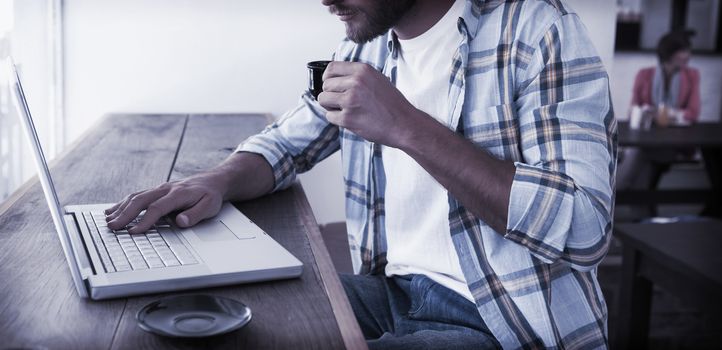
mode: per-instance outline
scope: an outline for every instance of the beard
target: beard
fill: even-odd
[[[416,0],[394,0],[380,1],[378,0],[373,2],[369,8],[351,7],[347,7],[343,5],[330,5],[329,10],[332,14],[347,13],[353,13],[355,16],[345,23],[347,37],[354,42],[359,44],[368,42],[387,32],[402,18],[415,3]]]

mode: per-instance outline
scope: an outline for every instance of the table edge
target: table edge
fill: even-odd
[[[622,241],[623,244],[630,243],[632,244],[632,249],[639,251],[648,256],[653,256],[661,264],[671,269],[679,270],[681,268],[691,277],[697,280],[712,282],[712,284],[718,284],[708,276],[695,270],[692,266],[675,256],[667,256],[660,250],[647,244],[639,239],[621,230],[618,225],[615,225],[614,231],[623,233],[623,238],[617,235]],[[638,222],[631,225],[640,225]],[[722,285],[717,285],[721,287]]]
[[[368,349],[367,345],[333,264],[322,238],[319,227],[301,184],[297,181],[292,188],[301,219],[306,229],[306,233],[319,273],[324,289],[329,298],[329,301],[346,349]]]

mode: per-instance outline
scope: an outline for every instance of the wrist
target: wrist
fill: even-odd
[[[209,171],[208,175],[214,183],[214,185],[226,201],[246,200],[258,197],[271,191],[274,183],[273,172],[270,166],[263,156],[254,153],[244,152],[237,152],[232,154],[221,164]]]
[[[220,194],[224,201],[228,201],[232,199],[232,185],[235,179],[239,178],[241,176],[238,171],[226,164],[222,163],[203,174],[209,186]]]
[[[393,133],[394,137],[394,144],[390,145],[391,146],[403,150],[412,147],[418,137],[419,131],[420,133],[419,127],[424,117],[428,117],[426,114],[411,105],[410,108],[402,112],[405,117],[400,120],[402,121],[396,124],[396,129]]]
[[[395,147],[402,150],[409,155],[423,153],[423,146],[435,137],[433,135],[438,128],[446,128],[438,122],[432,117],[420,110],[414,108],[409,114],[410,118],[406,118],[407,122],[398,133],[398,145]]]

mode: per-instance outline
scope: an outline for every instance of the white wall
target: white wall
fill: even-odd
[[[142,112],[227,112],[250,111],[281,113],[294,104],[305,86],[306,71],[305,64],[309,60],[329,57],[343,35],[343,27],[315,0],[290,0],[266,2],[223,0],[162,0],[156,1],[66,0],[67,115],[79,127],[109,111]]]
[[[279,115],[295,104],[306,83],[306,61],[329,57],[344,34],[343,25],[316,0],[280,0],[265,2],[222,0],[158,0],[154,1],[66,0],[66,112],[70,126],[69,139],[73,139],[102,115],[111,112],[189,113],[196,112],[269,112]],[[343,191],[339,156],[335,155],[301,178],[318,221],[322,223],[344,220]],[[571,0],[570,2],[586,23],[605,63],[611,68],[616,9],[614,0]]]
[[[613,61],[615,38],[617,9],[616,0],[565,0],[570,6],[579,16],[587,28],[591,41],[595,46],[607,70],[610,71],[613,69]]]
[[[671,28],[672,12],[672,0],[644,0],[642,8],[642,24],[640,42],[640,47],[644,49],[655,49],[659,40],[663,34],[669,32]]]
[[[719,0],[697,0],[688,2],[688,12],[686,18],[686,27],[697,32],[691,39],[693,49],[710,50],[714,50],[716,46],[717,38],[718,19],[720,2]]]
[[[630,13],[637,14],[641,12],[642,6],[642,0],[618,0],[617,3],[618,4],[620,8],[621,6],[620,10],[626,13]]]
[[[55,135],[51,134],[51,125],[54,118],[51,102],[51,76],[52,53],[49,46],[50,42],[48,12],[50,1],[4,1],[0,11],[9,11],[0,15],[0,30],[5,38],[0,40],[0,45],[9,46],[9,52],[17,66],[23,86],[40,139],[46,155],[51,158],[55,153]],[[6,99],[0,103],[0,108],[8,108],[0,111],[0,182],[0,202],[36,173],[32,160],[29,144],[22,132],[19,119],[6,84],[10,82],[10,71],[0,74],[0,98]],[[0,50],[0,55],[7,52],[7,46]],[[5,64],[5,57],[0,57],[0,64]]]
[[[38,121],[38,131],[44,135],[50,133],[46,128],[51,108],[49,104],[51,84],[51,53],[49,49],[48,22],[48,1],[14,1],[14,26],[11,36],[11,46],[10,51],[18,67],[27,99],[31,107],[34,119]]]

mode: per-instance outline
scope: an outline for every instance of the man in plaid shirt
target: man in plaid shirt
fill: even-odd
[[[468,0],[322,0],[345,23],[348,39],[340,44],[324,76],[324,91],[317,99],[305,92],[298,106],[258,135],[247,139],[222,165],[196,176],[130,196],[108,211],[110,228],[120,228],[150,205],[143,221],[131,230],[142,232],[157,218],[175,210],[183,210],[175,220],[183,228],[218,213],[222,200],[246,200],[289,187],[297,176],[338,150],[342,152],[349,237],[356,276],[340,276],[370,348],[607,348],[607,308],[596,277],[596,267],[606,253],[611,236],[616,162],[616,125],[611,106],[608,77],[577,15],[558,0],[500,1]]]

